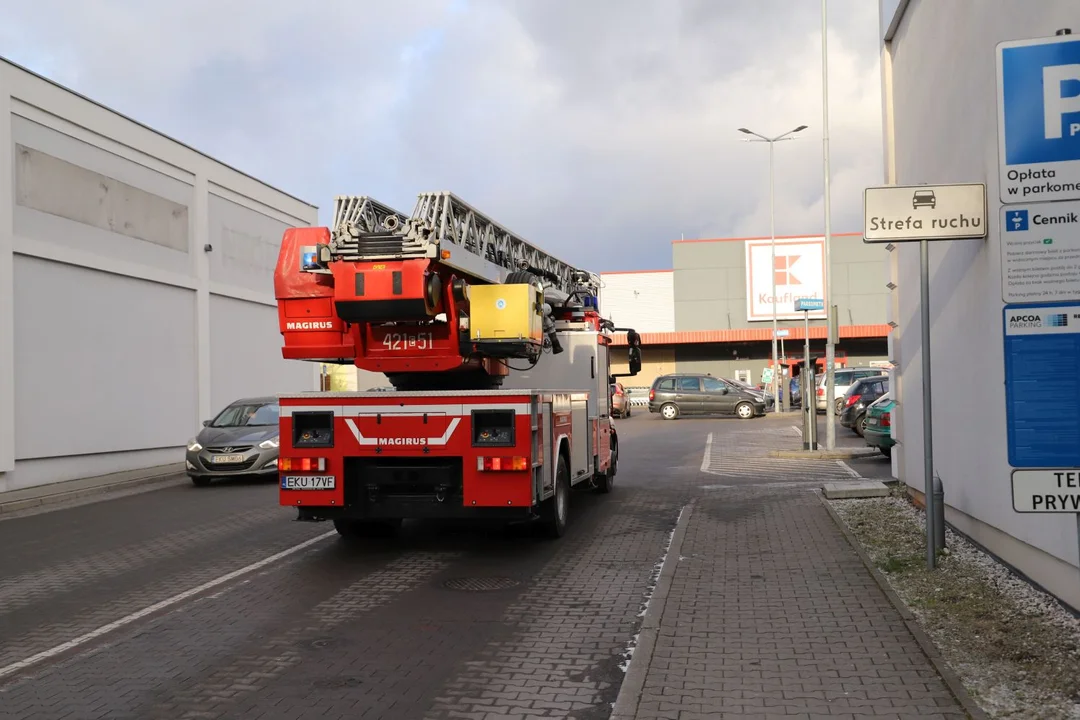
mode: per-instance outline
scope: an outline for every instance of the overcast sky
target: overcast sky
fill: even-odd
[[[533,243],[593,271],[670,268],[672,238],[768,235],[768,146],[741,142],[740,125],[773,136],[802,124],[810,126],[795,141],[776,144],[777,234],[816,234],[824,231],[822,145],[820,2],[813,0],[286,0],[38,0],[8,3],[0,30],[0,54],[321,207],[321,221],[328,222],[335,194],[367,194],[408,213],[420,191],[450,190]],[[863,187],[882,183],[877,3],[870,0],[830,0],[829,69],[833,232],[859,230]]]

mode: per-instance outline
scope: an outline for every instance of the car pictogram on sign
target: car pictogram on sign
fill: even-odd
[[[932,210],[936,208],[936,197],[933,190],[916,190],[913,196],[913,209],[929,206]]]

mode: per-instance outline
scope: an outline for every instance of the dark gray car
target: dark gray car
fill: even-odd
[[[279,406],[276,397],[258,397],[238,400],[230,404],[213,419],[204,421],[204,428],[187,444],[186,463],[187,474],[196,486],[207,486],[214,478],[243,477],[255,477],[276,478],[279,449]]]
[[[705,374],[688,374],[678,373],[658,377],[653,384],[649,394],[649,413],[659,413],[664,419],[673,420],[682,415],[706,415],[729,414],[746,420],[766,414],[766,402],[762,394],[744,386]]]

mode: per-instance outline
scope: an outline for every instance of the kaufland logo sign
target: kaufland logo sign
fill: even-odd
[[[776,239],[774,259],[772,239],[758,239],[745,241],[748,321],[772,321],[774,305],[778,319],[803,319],[803,313],[794,312],[795,301],[802,298],[824,297],[824,238],[818,237]],[[809,311],[809,318],[825,317],[823,311]],[[775,282],[775,296],[772,290]]]

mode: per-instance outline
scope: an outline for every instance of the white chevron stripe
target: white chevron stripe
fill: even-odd
[[[832,461],[768,457],[768,451],[778,448],[777,436],[791,436],[790,428],[757,428],[751,433],[736,433],[734,437],[726,437],[722,445],[710,432],[707,438],[701,468],[702,473],[728,478],[758,480],[764,482],[809,481],[851,481],[857,474],[840,461]]]

